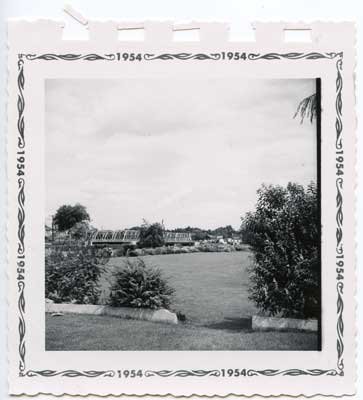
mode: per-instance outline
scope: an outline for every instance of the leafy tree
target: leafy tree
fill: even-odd
[[[77,223],[84,221],[90,221],[90,217],[85,207],[78,203],[73,206],[69,205],[64,205],[59,207],[54,217],[54,222],[58,227],[58,231],[65,231],[71,228]]]
[[[144,220],[140,230],[140,233],[138,245],[140,248],[153,247],[151,248],[163,246],[165,242],[164,237],[164,226],[160,223],[153,223],[151,224]]]
[[[319,242],[319,217],[316,185],[312,182],[306,189],[302,186],[294,183],[289,183],[286,188],[279,186],[262,186],[258,191],[256,210],[247,214],[242,220],[241,230],[243,241],[251,246],[255,261],[251,271],[252,286],[250,296],[260,309],[272,315],[301,318],[318,317],[320,313],[320,294],[319,279],[320,275]]]

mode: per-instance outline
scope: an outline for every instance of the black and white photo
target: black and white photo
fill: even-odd
[[[45,84],[46,239],[45,243],[46,341],[46,350],[320,350],[320,226],[318,176],[318,156],[319,82],[315,79],[238,80],[181,78],[178,82],[165,79],[146,79],[130,80],[48,79]],[[84,314],[82,304],[101,312],[98,306],[104,306],[102,315]]]

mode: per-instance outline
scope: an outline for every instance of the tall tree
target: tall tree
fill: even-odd
[[[78,203],[73,206],[69,205],[63,205],[59,207],[54,217],[54,222],[57,226],[59,231],[65,231],[70,229],[76,224],[83,221],[90,221],[90,217],[86,209],[86,207]]]

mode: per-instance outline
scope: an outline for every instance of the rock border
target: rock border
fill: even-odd
[[[116,307],[100,305],[84,304],[54,303],[53,303],[46,299],[45,308],[45,312],[55,314],[68,313],[90,315],[104,315],[126,319],[132,319],[171,324],[177,324],[178,320],[177,315],[165,309],[152,310],[148,309],[124,307]]]
[[[256,316],[252,316],[252,330],[268,330],[272,329],[277,330],[296,330],[312,332],[318,332],[318,321],[315,319],[309,319],[305,320],[301,319],[286,318],[268,317]]]

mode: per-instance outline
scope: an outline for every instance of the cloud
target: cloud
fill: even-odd
[[[245,80],[237,81],[226,78],[198,80],[188,78],[178,79],[146,79],[130,80],[47,80],[46,85],[46,169],[47,216],[52,213],[62,204],[80,202],[88,208],[95,224],[107,228],[120,228],[138,224],[143,217],[151,221],[164,219],[169,227],[189,225],[209,227],[230,224],[238,227],[241,215],[252,208],[256,200],[256,190],[263,183],[286,184],[289,180],[305,184],[316,179],[316,126],[307,122],[301,125],[293,116],[299,101],[315,91],[314,80]]]

